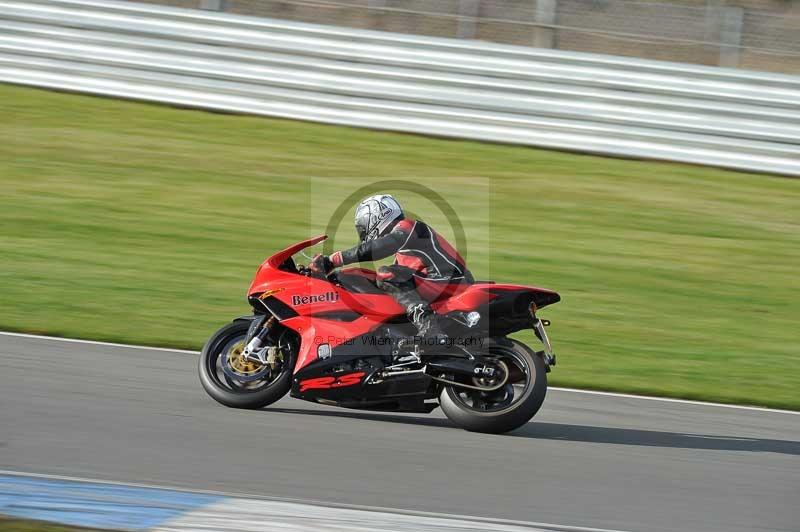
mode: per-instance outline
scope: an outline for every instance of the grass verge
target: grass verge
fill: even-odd
[[[340,197],[372,181],[410,178],[445,196],[464,224],[469,245],[468,260],[477,277],[552,287],[562,293],[563,301],[542,314],[554,321],[551,332],[560,359],[551,384],[798,409],[800,405],[800,306],[800,180],[683,165],[620,160],[516,147],[437,139],[280,120],[225,115],[0,85],[0,202],[0,328],[103,340],[194,348],[230,317],[248,312],[243,294],[257,264],[270,252],[323,230]],[[409,208],[447,233],[446,221],[426,200],[414,194],[398,192]],[[354,243],[349,211],[338,235],[337,248]]]
[[[90,529],[50,523],[38,521],[10,518],[0,515],[0,530],[7,532],[90,532],[92,531],[99,532],[98,529]]]

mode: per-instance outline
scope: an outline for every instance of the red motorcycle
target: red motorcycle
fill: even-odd
[[[376,272],[361,268],[347,268],[324,276],[294,262],[293,255],[328,238],[320,236],[292,246],[268,258],[258,269],[247,295],[255,314],[238,318],[215,333],[204,346],[199,363],[200,381],[209,395],[223,405],[236,408],[260,408],[279,400],[288,392],[294,397],[329,405],[365,410],[429,413],[439,405],[451,421],[470,431],[503,433],[529,422],[539,409],[546,395],[547,373],[556,362],[545,328],[550,322],[537,318],[537,310],[561,300],[556,292],[540,288],[483,281],[472,284],[444,284],[417,278],[417,290],[430,301],[448,341],[434,344],[417,335],[402,306],[375,285]],[[507,335],[531,327],[544,348],[538,352]]]

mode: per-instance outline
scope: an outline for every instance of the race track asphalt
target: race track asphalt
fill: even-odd
[[[630,531],[689,531],[693,532],[800,531],[800,415],[606,396],[551,390],[535,421],[508,435],[472,434],[454,427],[437,409],[432,415],[375,414],[324,407],[289,398],[261,411],[240,411],[224,408],[205,395],[197,378],[195,354],[69,342],[0,334],[0,469],[260,495]]]

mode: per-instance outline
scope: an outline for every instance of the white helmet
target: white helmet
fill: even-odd
[[[358,206],[355,213],[355,226],[361,241],[369,241],[385,234],[388,229],[392,227],[395,221],[403,219],[404,215],[401,207],[397,201],[390,195],[386,194],[378,194],[364,199]]]

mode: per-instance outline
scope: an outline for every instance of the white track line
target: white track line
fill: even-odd
[[[555,387],[549,387],[550,390],[565,392],[623,398],[694,405],[753,411],[794,415],[800,415],[800,411],[796,411],[754,406],[750,406],[682,399],[660,397],[611,392]],[[74,343],[79,343],[132,349],[153,350],[186,354],[199,355],[197,351],[168,348],[95,341],[69,338],[0,331],[0,336],[9,336]]]
[[[152,350],[181,353],[186,354],[198,355],[199,351],[184,350],[180,349],[157,347],[125,344],[99,341],[40,335],[23,333],[7,332],[0,331],[0,335],[35,339],[39,339],[71,343],[77,343],[133,349]]]
[[[622,398],[639,399],[644,400],[675,403],[726,408],[733,409],[756,411],[795,415],[800,415],[800,411],[795,411],[753,406],[740,405],[710,402],[682,399],[659,397],[600,391],[555,387],[549,387],[549,389],[565,392],[596,395]]]
[[[628,532],[623,530],[561,525],[556,524],[500,519],[432,512],[397,509],[393,508],[338,503],[292,498],[275,497],[262,495],[198,489],[190,489],[157,484],[101,480],[72,476],[36,473],[7,470],[0,470],[0,475],[4,475],[53,480],[99,484],[104,485],[133,487],[151,489],[158,489],[218,496],[234,499],[246,499],[286,503],[339,509],[386,513],[408,516],[450,520],[458,522],[467,520],[472,522],[520,527],[530,529],[534,532],[543,529],[556,532]]]

